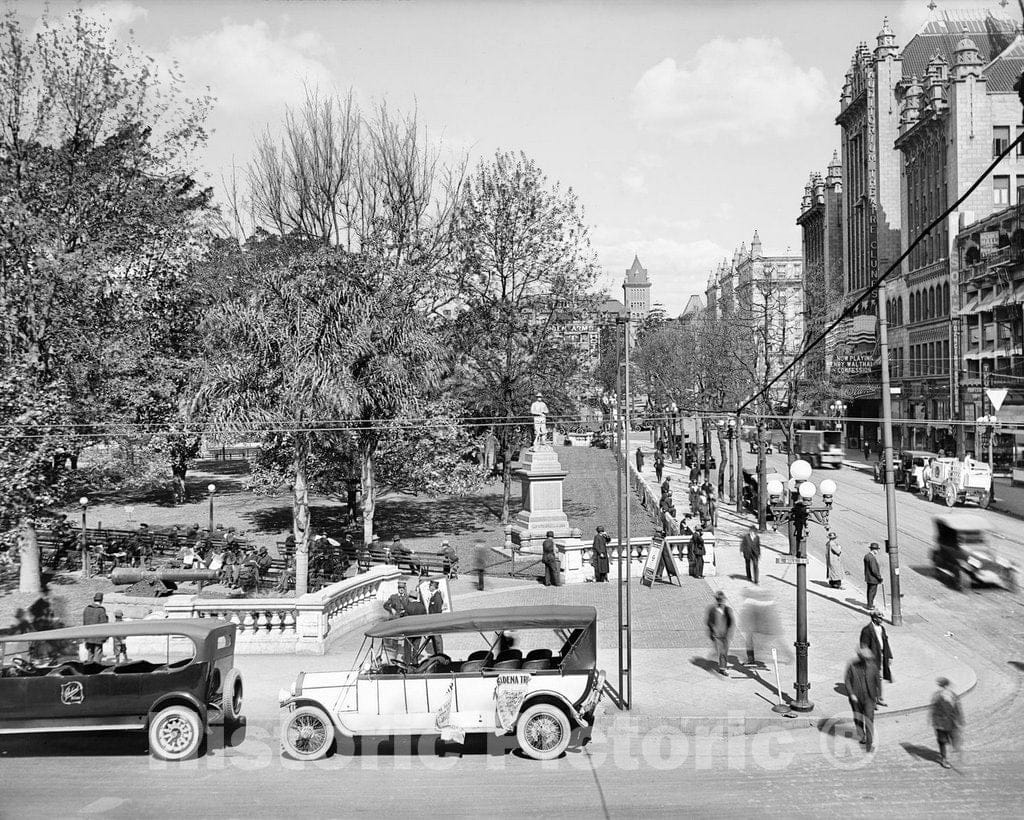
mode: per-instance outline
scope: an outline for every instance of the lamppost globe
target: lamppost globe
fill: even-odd
[[[804,481],[799,486],[799,496],[806,502],[812,501],[817,489],[813,483],[809,481]]]
[[[216,492],[216,485],[212,483],[208,485],[208,492],[212,494]]]
[[[810,478],[812,471],[811,465],[806,461],[799,459],[791,464],[789,468],[790,476],[798,482],[802,482],[806,481]]]
[[[87,497],[84,496],[79,499],[79,504],[84,508],[88,506],[89,500]]]
[[[823,496],[834,496],[838,485],[831,479],[825,479],[820,483],[819,488]]]
[[[767,483],[766,488],[769,496],[776,497],[781,497],[783,490],[783,485],[781,481],[777,480],[772,480]]]

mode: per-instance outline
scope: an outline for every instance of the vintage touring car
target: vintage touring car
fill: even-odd
[[[539,760],[559,757],[571,743],[585,742],[604,686],[604,673],[596,669],[597,613],[593,607],[531,606],[405,617],[369,627],[352,671],[299,674],[290,691],[281,690],[282,750],[293,759],[310,760],[326,756],[337,737],[439,736],[460,741],[466,733],[514,734],[522,753]]]
[[[241,675],[233,666],[236,626],[228,622],[206,619],[126,621],[0,636],[0,734],[147,730],[151,754],[163,760],[183,760],[198,754],[209,724],[221,720],[230,725],[241,718],[243,687]],[[127,661],[80,661],[82,645],[100,646],[109,653],[114,638],[124,641]]]
[[[954,514],[935,517],[936,531],[936,548],[932,553],[933,563],[938,571],[947,574],[954,589],[962,590],[968,581],[973,585],[992,585],[1001,586],[1012,592],[1018,590],[1019,570],[1013,563],[998,555],[989,543],[989,524],[982,516],[971,514]]]

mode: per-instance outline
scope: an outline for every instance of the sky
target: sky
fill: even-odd
[[[765,254],[800,253],[800,232],[795,222],[809,173],[824,171],[840,138],[835,121],[844,76],[859,41],[871,47],[886,15],[902,46],[928,17],[927,1],[915,0],[604,0],[405,0],[401,3],[324,0],[113,0],[84,6],[164,65],[176,62],[192,93],[209,89],[216,99],[209,121],[212,132],[199,166],[215,183],[250,160],[256,135],[281,123],[286,106],[300,104],[308,88],[353,95],[365,108],[383,100],[405,112],[415,108],[429,135],[453,154],[467,154],[472,164],[501,150],[525,151],[552,181],[573,189],[583,205],[604,288],[619,299],[625,271],[637,254],[652,280],[652,301],[677,316],[692,293],[703,293],[709,272],[758,230]],[[45,8],[40,0],[18,0],[13,6],[30,26]],[[993,7],[999,3],[936,0],[940,8]],[[49,0],[51,16],[78,4]],[[1020,14],[1015,1],[1003,13]]]

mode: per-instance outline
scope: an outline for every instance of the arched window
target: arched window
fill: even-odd
[[[908,298],[909,310],[909,321],[911,324],[915,322],[916,318],[915,297],[913,293],[911,293]],[[911,360],[913,357],[911,355]]]
[[[903,301],[901,295],[897,300],[897,323],[901,325],[903,324]]]
[[[928,291],[927,319],[931,319],[934,318],[936,314],[935,292],[934,288],[930,287]]]
[[[951,311],[950,296],[950,288],[948,283],[944,283],[942,289],[942,303],[943,315],[949,315]]]

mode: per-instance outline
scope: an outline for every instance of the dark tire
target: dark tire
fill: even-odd
[[[226,724],[236,724],[241,720],[244,689],[241,674],[237,668],[231,668],[225,678],[222,693],[222,712]]]
[[[184,706],[175,705],[163,709],[154,716],[150,722],[148,732],[150,752],[156,758],[169,761],[178,761],[192,758],[197,754],[205,737],[200,717],[194,710]]]
[[[517,723],[516,735],[519,746],[523,753],[536,760],[550,760],[561,756],[569,746],[571,730],[569,719],[565,712],[557,706],[547,703],[538,703],[530,706],[522,712]]]
[[[951,575],[951,586],[957,591],[964,591],[964,580],[962,571],[959,566],[953,568]]]
[[[334,727],[328,715],[320,708],[307,705],[296,708],[293,712],[287,712],[282,722],[281,739],[283,752],[293,759],[300,760],[318,760],[327,755],[335,739]]]
[[[983,509],[988,509],[991,503],[991,491],[984,491],[978,498],[978,505]]]

